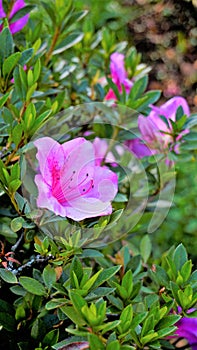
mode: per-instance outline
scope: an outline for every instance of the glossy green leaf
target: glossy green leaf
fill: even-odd
[[[33,294],[41,296],[45,296],[46,295],[46,291],[43,285],[38,281],[32,278],[23,276],[19,278],[19,281],[23,288],[29,292]]]
[[[5,282],[10,283],[16,283],[18,282],[16,276],[10,271],[4,268],[0,268],[0,276]]]

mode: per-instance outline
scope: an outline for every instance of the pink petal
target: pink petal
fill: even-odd
[[[24,0],[16,0],[13,5],[11,10],[9,18],[11,19],[14,15],[14,14],[24,7],[25,7],[26,4],[25,4]]]
[[[2,0],[0,0],[0,18],[5,18],[6,16],[3,6]]]
[[[72,207],[68,207],[67,210],[67,216],[72,219],[76,221],[85,220],[83,219],[94,217],[106,215],[110,215],[112,212],[112,207],[110,202],[103,202],[98,199],[94,198],[90,198],[80,197],[72,201]]]
[[[98,166],[96,168],[95,166],[94,181],[94,186],[92,190],[85,196],[90,197],[95,197],[104,202],[112,201],[116,195],[118,190],[118,179],[117,174],[113,172],[106,167],[102,167]]]
[[[190,115],[190,112],[189,107],[187,102],[184,98],[179,96],[175,96],[162,105],[158,107],[152,106],[152,110],[149,116],[160,119],[159,116],[159,115],[163,115],[168,119],[172,119],[174,122],[176,117],[176,112],[179,106],[181,106],[183,109],[184,113],[188,116]]]
[[[146,156],[150,156],[156,153],[156,151],[152,150],[149,149],[140,139],[136,138],[137,139],[127,140],[125,143],[125,144],[134,155],[138,158],[142,158]]]
[[[34,141],[34,145],[37,147],[38,151],[36,155],[36,159],[37,158],[39,163],[39,167],[41,174],[45,180],[45,182],[51,186],[52,186],[53,180],[53,171],[60,171],[64,163],[65,158],[64,157],[64,153],[60,144],[56,141],[49,137],[44,137]]]
[[[22,29],[27,23],[29,18],[29,14],[28,14],[17,20],[13,23],[10,23],[10,31],[14,34]],[[22,0],[16,0],[13,5],[11,12],[10,11],[9,19],[11,19],[14,15],[15,14],[26,5],[24,1]]]
[[[50,210],[56,214],[57,215],[61,215],[59,216],[66,217],[67,215],[67,208],[61,205],[53,195],[52,195],[50,186],[46,184],[45,180],[44,179],[41,175],[36,175],[35,178],[35,182],[37,186],[38,190],[37,205],[39,208],[44,208]]]
[[[70,179],[73,178],[73,183],[76,184],[81,182],[81,179],[86,177],[87,172],[91,178],[93,171],[90,166],[94,165],[95,161],[95,155],[93,146],[91,142],[83,138],[78,138],[80,139],[75,139],[66,143],[62,145],[62,148],[66,157],[66,161],[62,170],[61,182],[62,186]]]
[[[112,78],[115,84],[117,84],[120,89],[121,85],[127,77],[127,73],[124,66],[124,55],[120,53],[116,52],[114,52],[110,57],[110,62],[111,60],[110,67]]]
[[[139,116],[138,121],[138,126],[142,136],[143,140],[147,142],[149,144],[156,140],[157,140],[157,138],[156,136],[159,131],[158,125],[152,120],[152,118],[147,117]]]
[[[127,71],[125,70],[124,61],[124,55],[120,53],[116,52],[114,52],[110,57],[110,69],[113,82],[116,84],[120,93],[122,92],[122,85],[124,85],[127,95],[129,93],[133,84],[128,78],[127,80]],[[114,99],[112,100],[117,100],[117,98],[114,93],[112,89],[111,88],[105,97],[105,100],[109,100]]]
[[[96,137],[93,142],[93,144],[95,152],[95,164],[99,167],[104,159],[106,152],[108,148],[108,144],[106,140],[102,139],[101,139],[98,137]],[[106,163],[110,163],[115,162],[115,159],[112,153],[108,153],[107,156],[107,157],[105,160]]]
[[[105,97],[105,100],[115,100],[116,102],[117,98],[115,94],[112,89],[109,89],[109,90]]]
[[[29,14],[28,14],[23,17],[19,19],[15,22],[10,24],[9,27],[10,25],[10,30],[12,34],[14,34],[19,31],[23,29],[23,28],[27,23],[29,18]]]

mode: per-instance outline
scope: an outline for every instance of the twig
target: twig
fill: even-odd
[[[18,268],[13,270],[10,267],[9,270],[11,270],[13,274],[18,275],[22,273],[24,269],[33,267],[34,264],[43,263],[47,263],[49,259],[53,259],[54,257],[51,255],[47,255],[49,256],[44,257],[40,255],[38,255],[34,257],[33,258],[23,265],[19,267]]]

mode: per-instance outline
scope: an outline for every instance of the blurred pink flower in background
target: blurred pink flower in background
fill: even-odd
[[[112,209],[111,202],[114,198],[118,189],[118,179],[116,174],[111,171],[106,167],[101,167],[96,164],[94,147],[92,143],[81,137],[61,144],[49,137],[44,137],[35,141],[34,144],[38,150],[36,157],[38,159],[40,174],[35,175],[35,182],[38,189],[37,206],[41,208],[46,208],[63,217],[68,217],[76,221],[82,220],[87,218],[112,214]]]
[[[14,22],[13,23],[9,23],[9,27],[12,34],[14,34],[22,29],[27,23],[29,18],[29,14],[26,15],[20,18]],[[8,21],[10,22],[12,18],[18,11],[24,7],[25,7],[25,3],[24,0],[16,0],[13,5],[8,17]],[[0,0],[0,19],[7,17],[3,7],[3,2],[4,1]],[[3,27],[1,24],[0,28],[0,32],[1,31]]]
[[[108,147],[108,145],[107,141],[96,136],[93,142],[94,149],[95,153],[95,159],[96,165],[100,166],[101,165],[103,161],[105,161],[105,163],[114,163],[115,161],[115,159],[112,153],[110,152],[106,154]],[[106,155],[106,158],[104,160],[105,155]]]
[[[185,115],[190,116],[190,111],[187,102],[183,97],[175,96],[162,105],[158,107],[151,105],[151,111],[147,117],[140,115],[138,119],[138,125],[141,135],[141,139],[139,138],[127,141],[125,143],[134,154],[139,158],[149,155],[158,153],[163,152],[168,149],[169,146],[174,143],[172,132],[172,127],[170,119],[175,122],[176,118],[176,113],[179,106],[181,106]],[[184,130],[177,137],[175,141],[179,141],[184,134],[188,133],[188,130]],[[166,124],[159,116],[164,116],[167,120],[169,125]],[[179,147],[175,146],[174,151],[178,154],[178,148]],[[145,143],[144,145],[143,140]]]
[[[124,86],[127,94],[129,94],[130,91],[133,84],[128,78],[128,76],[124,66],[124,55],[120,53],[116,52],[114,52],[110,57],[110,68],[112,80],[117,86],[120,93],[122,92],[122,85]],[[106,96],[105,95],[105,100],[109,100],[114,99],[112,100],[117,100],[117,98],[115,94],[111,88],[110,88]]]

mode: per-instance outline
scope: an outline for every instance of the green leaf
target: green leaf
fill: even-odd
[[[83,38],[84,34],[81,32],[75,32],[70,34],[66,37],[66,38],[62,40],[60,44],[57,45],[55,50],[53,51],[53,55],[56,55],[63,52],[69,48],[75,45],[80,42]]]
[[[153,315],[149,315],[145,320],[141,331],[141,337],[145,336],[147,334],[152,330],[153,330],[154,326],[154,319]]]
[[[15,332],[16,330],[16,322],[14,316],[13,316],[9,314],[4,312],[0,312],[0,325],[4,327],[7,330],[11,332]]]
[[[136,109],[141,112],[143,112],[145,108],[147,108],[150,104],[154,104],[159,99],[161,95],[161,91],[157,90],[151,90],[153,91],[149,91],[144,94],[143,97],[140,98],[135,101],[128,100],[128,106],[132,108],[132,109]]]
[[[0,268],[0,276],[5,282],[10,283],[16,283],[18,282],[16,276],[10,271],[4,268]]]
[[[51,346],[57,343],[59,338],[59,329],[56,329],[52,330],[46,334],[43,340],[43,344],[46,345]]]
[[[25,50],[22,52],[21,53],[21,58],[20,58],[18,63],[22,66],[23,66],[27,63],[29,62],[29,61],[32,57],[34,52],[33,48],[28,48],[30,49]]]
[[[18,322],[19,321],[23,319],[25,319],[26,315],[26,313],[24,307],[21,305],[19,305],[16,310],[15,314],[15,318]]]
[[[188,259],[187,252],[185,248],[182,243],[180,244],[179,244],[175,250],[173,255],[173,259],[175,263],[177,271],[179,271]]]
[[[73,282],[72,280],[72,276],[73,278],[72,272],[74,272],[76,276],[79,283],[79,285],[81,281],[83,276],[83,270],[82,265],[78,257],[76,255],[72,261],[72,263],[70,269],[71,285],[75,286],[74,280]]]
[[[197,125],[197,113],[193,114],[191,114],[191,115],[187,120],[184,126],[184,129],[188,129],[187,128],[189,129]]]
[[[131,304],[124,308],[120,316],[121,323],[118,327],[119,332],[121,335],[121,333],[123,334],[129,330],[130,329],[133,316],[133,309]]]
[[[0,44],[1,42],[0,49],[0,65],[1,65],[3,61],[13,53],[14,46],[13,41],[12,35],[8,27],[5,27],[0,34]]]
[[[47,2],[49,3],[42,1],[41,2],[41,3],[47,13],[52,21],[52,22],[55,26],[56,22],[56,14],[57,14],[55,10],[55,8],[52,2]]]
[[[135,100],[139,98],[145,90],[147,88],[148,80],[148,76],[146,75],[136,81],[132,87],[130,92],[129,97],[131,100]]]
[[[58,299],[53,299],[46,303],[45,308],[48,310],[50,310],[58,308],[64,306],[67,302],[68,301],[64,298],[56,298]]]
[[[173,327],[168,327],[161,329],[157,331],[158,335],[159,338],[163,338],[172,334],[176,331],[177,327],[175,326]]]
[[[23,132],[23,128],[21,124],[17,124],[13,129],[12,132],[11,137],[12,135],[12,139],[16,147],[18,146],[21,141]]]
[[[15,22],[26,15],[27,14],[33,9],[35,8],[35,5],[28,5],[26,6],[25,6],[17,11],[12,17],[10,20],[10,23],[14,23]]]
[[[179,288],[176,283],[175,283],[172,281],[170,281],[170,287],[172,291],[173,296],[178,304],[180,305],[180,302],[178,294]]]
[[[45,283],[45,285],[48,289],[52,289],[51,288],[56,281],[56,275],[54,267],[52,267],[49,265],[47,265],[44,269],[42,274],[44,283]]]
[[[20,283],[24,289],[33,294],[41,296],[45,296],[46,294],[45,288],[44,287],[41,283],[36,280],[32,278],[23,276],[24,277],[20,277],[19,280]]]
[[[133,290],[133,280],[132,271],[130,270],[129,269],[123,277],[122,282],[122,286],[127,292],[127,294],[128,298],[129,298]]]
[[[70,289],[69,295],[75,309],[79,311],[81,314],[82,316],[81,310],[84,305],[86,305],[86,302],[78,293],[71,290]]]
[[[13,239],[11,238],[15,238],[14,239],[18,238],[18,236],[15,232],[14,233],[8,225],[3,223],[4,224],[0,224],[1,235],[5,237]]]
[[[90,278],[85,284],[81,286],[82,288],[88,291],[92,286],[95,282],[96,281],[97,281],[99,275],[101,274],[102,270],[100,270]]]
[[[131,326],[132,329],[135,329],[139,324],[143,322],[143,321],[146,317],[148,313],[149,312],[142,312],[138,314],[133,318]]]
[[[12,181],[9,183],[9,190],[11,193],[15,193],[19,187],[20,187],[22,183],[21,180],[17,179]]]
[[[21,57],[21,53],[19,52],[17,52],[13,54],[7,58],[5,60],[3,64],[3,73],[4,79],[5,77],[10,75],[12,71],[15,67]]]
[[[193,261],[190,260],[186,261],[184,265],[182,267],[180,273],[183,278],[184,283],[188,280],[191,274],[192,270],[192,262]]]
[[[142,344],[143,345],[144,345],[151,342],[156,339],[157,339],[158,335],[158,333],[154,332],[152,333],[151,333],[147,335],[146,335],[140,339],[140,340]]]
[[[88,337],[88,338],[90,346],[90,350],[105,350],[105,348],[103,344],[99,338],[94,334],[90,334],[89,332]]]
[[[18,232],[23,226],[24,219],[21,217],[16,217],[18,218],[14,218],[11,222],[11,228],[14,232]]]
[[[102,271],[95,282],[92,287],[93,288],[95,289],[96,288],[108,280],[113,276],[120,270],[121,266],[115,266],[108,268]]]
[[[32,136],[45,122],[49,117],[50,116],[52,112],[51,110],[47,110],[37,117],[35,121],[33,126],[29,132],[29,136]]]
[[[181,119],[184,114],[183,108],[181,105],[177,108],[176,115],[176,119],[174,120],[179,121]]]
[[[81,258],[100,258],[104,257],[104,256],[101,252],[94,249],[84,249],[82,253]]]
[[[173,325],[177,322],[178,322],[181,317],[182,316],[176,315],[170,315],[163,317],[158,323],[156,327],[157,332],[160,329],[172,326]]]
[[[101,331],[101,334],[104,334],[110,331],[120,325],[121,321],[119,320],[114,320],[116,321],[109,322],[106,324],[100,325],[96,327],[95,328],[96,331]]]
[[[142,239],[140,243],[140,252],[142,257],[144,261],[144,263],[148,263],[147,262],[150,256],[152,248],[151,241],[149,235],[145,235]]]
[[[75,324],[79,326],[83,326],[87,323],[86,322],[79,312],[74,307],[65,305],[61,307],[60,306],[60,310]]]
[[[120,344],[118,340],[115,340],[107,344],[106,350],[120,350]]]
[[[41,63],[40,59],[38,59],[34,67],[33,73],[34,81],[35,82],[39,79],[41,70]]]
[[[4,104],[5,104],[8,99],[10,95],[11,91],[8,92],[3,96],[0,98],[0,108],[2,108]]]
[[[33,94],[37,87],[37,83],[34,83],[28,90],[26,96],[26,101],[28,102],[31,98]]]

